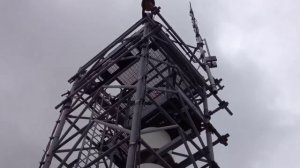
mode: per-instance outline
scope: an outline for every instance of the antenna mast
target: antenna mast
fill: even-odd
[[[195,18],[191,3],[192,2],[188,2],[190,3],[190,14],[193,26],[194,31],[196,36],[197,47],[199,47],[203,48],[204,43],[203,42],[202,38],[199,32],[199,28],[198,27],[196,18]]]
[[[216,68],[217,66],[217,60],[216,56],[211,56],[209,50],[206,39],[203,40],[199,32],[199,28],[198,27],[196,18],[195,18],[191,3],[190,1],[190,14],[196,38],[197,46],[194,51],[193,53],[195,54],[199,49],[200,53],[200,60],[203,64],[203,68],[206,72],[210,83],[214,92],[216,93],[218,90],[216,86],[215,80],[211,73],[210,68]],[[206,51],[203,49],[204,44],[206,46],[206,50],[207,50],[208,56],[205,56]]]

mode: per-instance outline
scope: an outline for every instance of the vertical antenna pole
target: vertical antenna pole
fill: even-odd
[[[203,40],[199,32],[199,28],[198,27],[196,18],[195,18],[191,3],[190,1],[190,14],[193,26],[194,31],[196,35],[197,48],[199,49],[201,54],[200,53],[200,58],[204,64],[206,73],[207,73],[209,81],[211,85],[212,89],[214,93],[217,93],[217,90],[215,82],[210,70],[209,66],[207,64],[204,60],[205,54],[205,52],[203,48],[204,44]]]
[[[199,28],[198,27],[196,18],[195,18],[191,3],[190,1],[190,14],[193,26],[194,31],[196,35],[197,48],[198,47],[203,48],[203,41],[201,36],[199,32]]]
[[[145,76],[147,69],[147,65],[148,45],[148,41],[147,39],[142,50],[141,56],[139,61],[140,65],[138,81],[136,85],[135,103],[133,111],[133,116],[132,120],[130,136],[128,153],[127,157],[126,168],[134,168],[138,165],[136,165],[137,161],[137,155],[139,148],[140,139],[141,121],[142,110],[143,108],[145,96],[146,82],[146,76]],[[149,32],[149,27],[148,23],[145,23],[144,30],[144,38]]]
[[[193,13],[191,2],[190,3],[190,14],[194,30],[194,31],[196,35],[197,48],[200,50],[200,58],[204,64],[206,72],[212,88],[213,92],[215,93],[218,91],[217,90],[214,79],[211,73],[210,69],[205,60],[205,52],[203,48],[205,40],[203,42],[203,40],[199,32],[199,27],[198,29],[197,21],[194,15],[194,11]],[[214,159],[213,144],[212,137],[212,133],[209,127],[206,130],[206,138],[208,150],[209,154],[208,153],[209,159],[209,166],[210,168],[214,168],[218,167],[215,162]],[[209,122],[210,118],[208,108],[207,94],[206,93],[207,89],[205,85],[203,87],[203,103],[204,115],[207,121],[208,120]],[[210,57],[210,55],[207,45],[207,51]]]

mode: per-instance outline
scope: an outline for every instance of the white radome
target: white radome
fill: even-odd
[[[148,133],[142,134],[141,137],[146,143],[154,149],[158,149],[162,147],[172,141],[169,135],[166,131],[162,130],[163,131],[159,131]],[[140,168],[163,168],[162,166],[157,164],[151,163],[144,163],[140,165]],[[158,127],[149,127],[144,129],[142,130],[145,130],[154,129]],[[145,148],[142,144],[141,149],[142,150],[146,149]],[[172,151],[169,151],[169,153],[172,153]]]
[[[158,132],[154,132],[143,134],[142,133],[141,138],[149,145],[153,148],[158,149],[167,144],[171,141],[171,139],[169,135],[166,131],[156,131]],[[144,129],[142,130],[146,130],[155,128],[157,127],[149,127]],[[145,147],[143,146],[141,146],[141,150],[145,149]]]

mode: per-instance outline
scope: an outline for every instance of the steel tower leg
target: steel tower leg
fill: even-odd
[[[207,128],[206,130],[206,134],[207,144],[209,155],[208,153],[210,165],[209,167],[212,168],[217,168],[214,165],[215,162],[214,161],[213,143],[212,140],[212,133],[210,129],[211,128]],[[206,91],[206,86],[203,86],[203,98],[204,102],[203,100],[204,115],[207,120],[209,120],[209,116],[208,105],[206,92],[207,90]]]
[[[58,145],[59,139],[66,121],[66,117],[70,110],[70,108],[72,104],[72,99],[70,98],[71,99],[67,100],[62,108],[61,115],[58,121],[56,122],[59,122],[54,134],[54,136],[49,138],[53,138],[52,142],[49,147],[48,154],[47,152],[46,157],[45,164],[43,166],[43,168],[49,168],[51,164],[52,159],[54,155],[54,151],[55,149]],[[69,94],[71,94],[74,90],[75,84],[74,84]]]
[[[133,111],[133,116],[132,120],[130,136],[128,153],[127,157],[126,168],[135,168],[137,163],[137,154],[140,142],[141,119],[142,111],[144,103],[146,86],[146,77],[147,67],[148,43],[148,39],[144,44],[139,62],[140,62],[139,77],[136,86],[135,103]],[[143,36],[145,37],[148,34],[149,30],[149,24],[145,23]]]

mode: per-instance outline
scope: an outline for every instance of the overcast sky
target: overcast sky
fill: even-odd
[[[220,166],[224,168],[271,168],[298,167],[300,148],[300,115],[299,110],[300,100],[299,96],[300,66],[300,32],[300,1],[290,0],[191,0],[201,33],[208,40],[212,54],[218,56],[218,69],[212,70],[216,77],[222,77],[226,88],[219,94],[230,103],[230,108],[234,113],[234,117],[229,117],[225,112],[216,114],[212,121],[223,133],[230,132],[229,147],[220,146],[216,149],[215,156]],[[60,94],[70,88],[66,80],[77,71],[79,67],[89,60],[134,23],[141,17],[140,1],[134,0],[0,0],[0,148],[0,167],[11,168],[21,167],[26,168],[37,167],[58,114],[53,107],[61,101]],[[190,44],[195,44],[194,35],[192,30],[188,13],[188,1],[180,0],[156,0],[157,5],[162,7],[161,13],[185,41]]]

